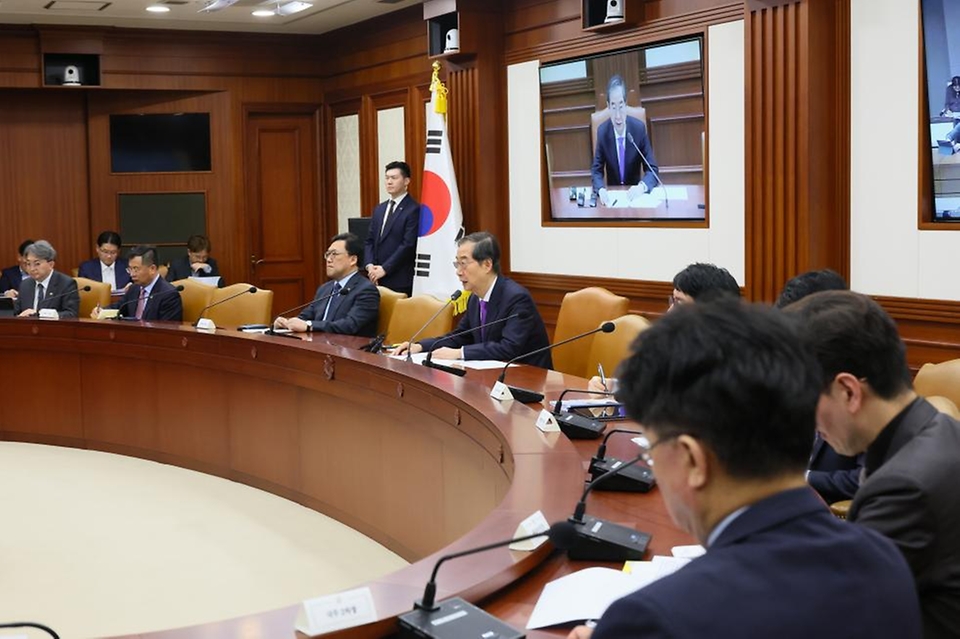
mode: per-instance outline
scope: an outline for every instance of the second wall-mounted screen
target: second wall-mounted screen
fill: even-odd
[[[193,172],[211,171],[210,117],[208,113],[178,113],[174,114],[115,114],[110,116],[111,172],[118,173]]]

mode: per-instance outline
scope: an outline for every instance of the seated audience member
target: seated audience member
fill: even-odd
[[[676,572],[614,602],[599,619],[591,639],[665,638],[902,639],[920,637],[919,607],[906,562],[893,544],[878,533],[836,519],[806,483],[803,476],[814,427],[821,377],[817,362],[788,317],[769,307],[723,299],[713,304],[692,304],[667,315],[638,337],[633,353],[621,367],[618,396],[647,437],[645,459],[654,464],[659,489],[673,521],[707,548],[706,553]],[[578,626],[569,637],[585,639],[592,634],[586,626]]]
[[[78,277],[109,283],[112,291],[122,290],[132,282],[127,270],[128,266],[127,260],[119,257],[122,244],[119,234],[112,231],[104,231],[98,236],[96,250],[98,258],[85,261],[79,265]]]
[[[128,262],[133,285],[128,288],[121,301],[114,303],[110,308],[119,309],[119,316],[144,321],[159,320],[181,322],[183,317],[183,307],[179,291],[159,275],[159,267],[156,249],[152,246],[137,246],[130,251]],[[99,318],[99,309],[94,309],[90,317]]]
[[[318,288],[313,303],[308,306],[295,318],[278,317],[275,321],[275,327],[289,329],[295,332],[325,332],[372,337],[376,334],[379,310],[380,291],[364,274],[359,272],[358,263],[363,253],[363,243],[357,235],[350,233],[335,235],[324,255],[326,262],[326,273],[329,280]]]
[[[824,379],[818,408],[817,428],[824,440],[842,455],[855,455],[865,451],[864,477],[848,511],[847,520],[884,534],[897,544],[912,570],[922,609],[924,636],[928,639],[956,637],[960,631],[960,503],[955,486],[960,472],[960,423],[942,413],[914,392],[904,346],[893,320],[869,297],[847,291],[828,291],[815,294],[787,307],[784,312],[794,315],[822,369]],[[872,587],[864,591],[873,595]]]
[[[20,244],[18,248],[17,264],[4,269],[0,275],[0,292],[5,297],[15,298],[18,294],[21,282],[29,277],[25,265],[25,257],[24,253],[27,247],[35,242],[31,239],[27,239]]]
[[[29,277],[21,282],[17,298],[14,303],[14,313],[22,318],[38,314],[40,309],[55,309],[60,318],[74,318],[78,316],[80,299],[76,282],[72,277],[55,270],[56,252],[47,240],[39,240],[26,247],[24,251],[24,261]]]
[[[187,254],[171,261],[166,278],[170,282],[194,276],[205,277],[216,277],[220,275],[216,260],[210,256],[211,246],[210,240],[206,236],[200,235],[194,235],[187,239]],[[219,284],[222,288],[224,283],[222,277]]]
[[[807,473],[807,479],[811,486],[829,503],[853,498],[859,484],[860,473],[863,466],[863,455],[849,456],[838,454],[818,433],[815,437]],[[837,273],[829,269],[821,269],[800,274],[788,280],[776,303],[776,308],[782,308],[811,294],[827,290],[849,290],[846,281]]]
[[[401,355],[409,348],[412,353],[433,350],[433,357],[437,359],[492,360],[506,361],[548,345],[549,341],[543,321],[528,291],[512,280],[500,274],[500,248],[495,237],[488,232],[476,232],[459,239],[455,267],[464,290],[471,292],[464,315],[455,330],[442,337],[422,340],[417,343],[404,342],[396,351]],[[545,368],[553,367],[549,350],[524,359],[519,362]],[[519,317],[455,337],[450,337],[454,333],[467,330],[518,313],[523,314],[524,318]]]

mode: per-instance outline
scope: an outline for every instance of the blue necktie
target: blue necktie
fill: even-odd
[[[332,296],[328,301],[322,320],[325,321],[329,318],[332,320],[335,315],[336,308],[338,307],[341,296],[339,294],[342,287],[339,282],[336,282],[333,288]]]

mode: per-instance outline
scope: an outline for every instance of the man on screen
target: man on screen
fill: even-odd
[[[614,202],[604,185],[624,185],[630,187],[627,196],[632,199],[641,194],[651,191],[658,183],[657,176],[659,169],[643,122],[626,114],[626,90],[623,78],[619,75],[612,75],[607,86],[607,105],[611,118],[598,126],[595,155],[591,168],[593,189],[598,195],[601,204],[605,206]],[[641,181],[641,171],[645,163],[648,169]]]

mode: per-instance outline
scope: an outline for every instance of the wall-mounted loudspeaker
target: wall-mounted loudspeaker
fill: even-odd
[[[607,9],[605,23],[610,23],[622,21],[624,18],[623,0],[607,0]]]

